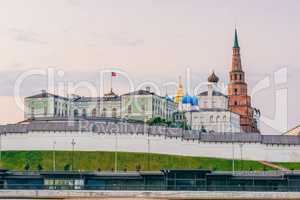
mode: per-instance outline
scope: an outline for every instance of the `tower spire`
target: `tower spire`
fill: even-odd
[[[237,30],[235,27],[234,42],[232,49],[233,53],[232,56],[232,65],[231,70],[234,71],[242,71],[242,67],[240,53],[240,47],[238,41],[238,35]]]
[[[247,92],[247,84],[245,80],[245,74],[242,68],[240,52],[240,47],[238,41],[238,35],[237,30],[235,27],[234,40],[232,51],[232,62],[231,69],[229,73],[229,77],[230,81],[228,85],[228,100],[229,110],[240,115],[240,124],[242,131],[247,132],[259,132],[258,128],[253,115],[253,109],[251,106],[251,98]]]
[[[239,46],[238,39],[238,35],[237,30],[235,27],[234,41],[233,49],[234,48],[241,48]]]

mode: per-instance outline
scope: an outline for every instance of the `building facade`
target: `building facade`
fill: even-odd
[[[140,90],[125,94],[120,96],[111,91],[102,97],[95,97],[73,96],[69,98],[51,94],[44,91],[40,94],[28,97],[25,98],[25,113],[24,115],[25,119],[44,118],[122,118],[143,121],[147,121],[153,118],[158,117],[171,121],[176,108],[174,101],[169,97],[160,96],[148,90]]]
[[[27,119],[41,118],[41,117],[45,118],[58,117],[65,117],[69,116],[70,112],[70,99],[68,98],[57,95],[55,95],[48,93],[44,90],[39,94],[35,95],[27,97],[26,97],[24,101],[25,103],[24,110],[25,108],[24,118]]]
[[[238,41],[237,30],[235,30],[234,43],[232,50],[232,62],[231,69],[229,73],[229,77],[230,81],[228,85],[229,109],[231,111],[240,114],[240,121],[241,129],[245,132],[259,132],[257,119],[259,116],[255,118],[254,115],[258,115],[257,109],[252,108],[251,103],[251,98],[248,94],[247,88],[247,84],[245,80],[245,74],[242,68],[240,49]]]
[[[160,117],[168,120],[172,120],[173,113],[175,112],[176,108],[174,101],[170,98],[157,95],[149,90],[151,89],[146,87],[146,90],[140,90],[129,93],[122,95],[121,99],[122,103],[122,118],[124,118],[143,121],[147,121],[151,119],[156,117]]]
[[[228,111],[230,110],[215,108],[210,108],[206,109],[200,109],[196,111],[192,111],[188,112],[185,113],[185,119],[187,120],[187,124],[191,127],[192,130],[198,130],[203,132],[212,133],[238,133],[241,131],[240,128],[240,117],[238,114]]]
[[[100,99],[100,117],[116,118],[120,118],[122,114],[121,100],[121,96],[120,96],[116,94],[111,90],[112,91],[106,94],[101,98]]]
[[[71,100],[71,111],[70,116],[76,118],[80,118],[80,117],[84,118],[89,117],[97,117],[99,116],[99,112],[100,98],[94,97],[83,97],[79,96],[81,97],[76,97]]]

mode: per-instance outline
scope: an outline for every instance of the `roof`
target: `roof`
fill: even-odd
[[[220,80],[219,79],[214,72],[214,70],[210,76],[209,76],[207,80],[208,80],[208,82],[216,83]]]
[[[99,101],[100,99],[100,97],[87,97],[81,96],[83,97],[79,97],[72,100],[74,102],[88,102]]]
[[[234,42],[233,48],[241,48],[239,47],[238,38],[237,29],[235,29]]]
[[[165,99],[168,101],[174,102],[173,101],[173,99],[167,98],[165,97],[167,96],[162,96],[158,95],[153,92],[145,90],[139,90],[131,92],[121,95],[123,96],[138,95],[151,95],[156,96],[160,98]]]
[[[64,99],[68,100],[68,98],[62,96],[56,95],[46,92],[41,92],[41,93],[27,97],[26,96],[27,100],[29,97],[29,99],[36,98],[47,98],[51,97]]]
[[[205,112],[209,111],[213,112],[217,112],[230,111],[228,109],[218,108],[201,108],[198,110],[193,110],[190,112]]]
[[[121,99],[121,97],[120,96],[116,94],[111,90],[109,93],[104,94],[104,96],[100,98],[104,101],[120,101]]]
[[[156,93],[145,90],[139,90],[131,92],[124,94],[125,95],[156,95],[154,94]]]
[[[213,90],[212,95],[215,96],[222,96],[228,98],[228,96],[218,91]],[[204,92],[199,93],[197,96],[208,96],[208,91],[204,91]]]

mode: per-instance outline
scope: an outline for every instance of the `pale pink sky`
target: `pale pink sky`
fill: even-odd
[[[277,85],[272,84],[269,88],[259,91],[253,95],[253,106],[260,108],[264,116],[273,119],[276,112],[276,106],[275,93],[277,89],[288,88],[288,127],[291,128],[300,122],[298,103],[300,96],[298,88],[300,72],[300,62],[299,58],[300,46],[300,28],[299,24],[300,14],[300,1],[294,0],[245,0],[241,1],[201,0],[126,0],[42,0],[1,0],[0,15],[0,96],[1,109],[0,118],[1,123],[18,121],[23,118],[22,112],[17,110],[12,97],[14,82],[21,73],[34,68],[46,70],[49,66],[65,71],[65,79],[74,81],[79,80],[97,80],[96,72],[102,69],[116,66],[130,75],[134,80],[136,84],[146,80],[152,80],[160,84],[166,81],[176,82],[178,75],[184,74],[187,67],[192,71],[191,80],[194,85],[205,80],[208,74],[214,69],[222,81],[226,82],[231,59],[231,50],[234,26],[237,25],[239,33],[243,65],[249,85],[249,91],[261,80],[269,76],[273,82],[273,73],[283,67],[287,67],[288,73],[288,83]],[[22,95],[30,95],[45,87],[45,80],[36,78],[27,81],[22,91]],[[262,130],[269,132],[274,130],[262,121]],[[122,88],[120,83],[116,83],[116,87]]]

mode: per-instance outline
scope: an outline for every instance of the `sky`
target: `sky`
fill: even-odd
[[[300,72],[300,42],[299,37],[300,1],[296,0],[225,0],[125,0],[0,0],[0,102],[1,108],[0,123],[12,123],[23,119],[23,112],[15,100],[14,88],[18,79],[26,72],[54,70],[56,83],[70,81],[74,83],[82,81],[89,81],[98,86],[99,72],[108,69],[120,70],[132,80],[135,88],[149,84],[158,85],[162,94],[174,94],[175,86],[164,88],[165,83],[175,83],[180,75],[189,80],[185,87],[192,89],[204,81],[213,69],[223,84],[227,83],[231,60],[231,51],[234,30],[237,26],[241,50],[243,67],[252,101],[252,105],[260,109],[262,114],[261,129],[264,133],[281,133],[299,124],[300,120],[299,105],[300,94],[298,89]],[[36,93],[47,86],[47,77],[35,75],[22,82],[20,89],[22,97]],[[120,75],[112,84],[118,93],[127,92],[126,79]],[[76,91],[85,96],[85,89]],[[105,84],[106,91],[110,84]],[[105,83],[109,82],[106,76]]]

